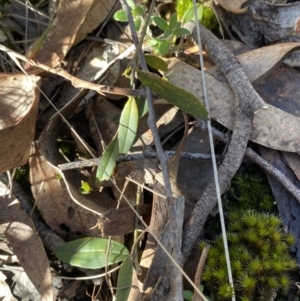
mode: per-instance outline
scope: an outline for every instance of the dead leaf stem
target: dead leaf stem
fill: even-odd
[[[261,98],[253,88],[247,76],[243,70],[238,60],[211,32],[204,27],[200,25],[201,31],[201,42],[203,47],[227,79],[234,93],[236,103],[234,129],[231,141],[229,145],[227,153],[223,162],[219,169],[219,182],[221,194],[223,193],[240,166],[245,153],[246,148],[251,128],[254,113],[260,109],[267,107]],[[189,255],[207,218],[217,203],[215,182],[211,182],[206,189],[197,203],[187,224],[184,231],[182,251],[183,255],[183,261],[185,261]],[[194,39],[197,40],[196,31],[194,27],[193,34]]]

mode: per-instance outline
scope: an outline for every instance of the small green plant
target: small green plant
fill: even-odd
[[[152,38],[147,42],[153,47],[154,53],[158,53],[161,55],[165,55],[169,52],[171,48],[173,43],[177,37],[179,37],[190,34],[189,30],[186,29],[182,27],[182,23],[178,20],[177,13],[174,13],[170,18],[169,22],[162,18],[157,16],[153,18],[153,20],[158,27],[164,32],[163,34],[163,38],[157,38],[159,39]]]
[[[135,5],[134,1],[130,0],[127,0],[128,5],[130,6],[136,30],[139,31],[140,28],[143,21],[143,17],[147,10],[147,7],[144,5],[143,4],[138,6]],[[124,10],[117,10],[119,11],[115,12],[114,17],[115,20],[121,22],[127,22],[128,20],[126,14]]]
[[[234,283],[237,300],[269,300],[271,294],[281,289],[285,293],[289,290],[290,282],[288,273],[296,267],[296,263],[289,253],[289,247],[295,243],[295,238],[290,234],[285,234],[280,227],[281,223],[280,219],[274,215],[259,213],[252,211],[245,212],[234,212],[229,217],[228,238],[230,258],[232,266]],[[232,291],[228,283],[226,264],[224,258],[224,249],[221,237],[218,237],[209,252],[205,268],[202,277],[208,287],[213,291],[217,291],[217,295],[215,300],[226,300],[232,297]]]

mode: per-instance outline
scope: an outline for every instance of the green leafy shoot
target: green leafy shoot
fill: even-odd
[[[181,22],[178,20],[176,12],[170,18],[169,23],[164,19],[160,17],[157,16],[153,18],[153,20],[157,26],[158,27],[164,32],[163,39],[150,39],[149,43],[151,43],[151,40],[155,40],[154,42],[152,41],[152,45],[154,49],[154,53],[158,53],[161,55],[166,55],[170,50],[172,46],[172,43],[175,37],[180,37],[185,35],[189,35],[190,33],[187,29],[183,28]]]
[[[128,1],[128,5],[131,7],[131,11],[133,18],[136,30],[138,31],[140,29],[142,22],[142,18],[145,13],[146,13],[147,9],[148,8],[144,5],[140,5],[136,7],[133,1]],[[119,10],[115,12],[114,17],[115,20],[121,22],[127,22],[128,20],[128,19],[124,10]]]
[[[55,251],[55,255],[61,260],[73,266],[84,268],[93,269],[99,269],[105,267],[107,262],[108,265],[114,264],[120,262],[124,260],[128,257],[129,253],[126,247],[120,243],[112,240],[109,246],[109,240],[105,238],[97,238],[87,237],[68,242],[58,247]]]
[[[79,191],[83,194],[88,194],[90,193],[92,189],[89,184],[88,182],[82,181],[81,182],[81,188],[80,186]]]
[[[109,143],[100,160],[96,175],[96,183],[98,186],[101,182],[109,180],[115,168],[116,162],[119,154],[125,154],[128,152],[132,145],[136,136],[138,126],[139,114],[139,109],[137,104],[135,98],[131,97],[128,100],[121,113],[117,137]]]

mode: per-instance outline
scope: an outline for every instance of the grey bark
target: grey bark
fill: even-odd
[[[232,178],[237,171],[243,159],[249,136],[254,113],[261,108],[267,108],[264,102],[253,88],[249,80],[236,57],[209,31],[200,24],[201,32],[201,42],[203,47],[220,70],[224,75],[229,83],[234,93],[236,103],[234,128],[232,138],[225,158],[219,170],[219,181],[221,194],[223,193],[229,184]],[[186,226],[184,231],[182,248],[183,260],[184,262],[189,255],[194,244],[197,240],[200,232],[208,216],[216,205],[217,201],[215,182],[211,182],[198,201]],[[194,39],[197,40],[196,31],[194,27],[193,34]]]

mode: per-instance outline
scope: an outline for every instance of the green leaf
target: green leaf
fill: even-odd
[[[171,17],[169,21],[169,27],[172,31],[173,28],[174,30],[177,24],[177,13],[174,13]]]
[[[145,55],[145,59],[147,64],[151,67],[157,70],[166,71],[168,70],[167,66],[168,66],[167,62],[164,61],[164,60],[157,56],[153,55]]]
[[[183,293],[183,298],[188,301],[192,301],[193,297],[194,294],[192,294],[194,293],[188,290],[184,290]]]
[[[188,10],[187,10],[185,14],[183,19],[184,21],[184,23],[186,23],[190,21],[195,21],[195,19],[194,8],[192,7]],[[197,11],[198,16],[198,20],[201,21],[203,17],[203,5],[196,5],[198,6]]]
[[[102,158],[101,158],[97,169],[96,178],[97,184],[98,184],[105,180],[109,180],[110,177],[115,167],[116,162],[119,154],[119,142],[117,138],[116,138],[110,142],[104,152]]]
[[[107,262],[108,266],[109,265],[120,262],[126,259],[129,253],[126,247],[118,242],[112,240],[110,246],[108,246],[108,239],[104,238],[94,238],[88,237],[86,238],[78,239],[64,244],[58,247],[55,251],[55,255],[61,260],[73,266],[92,269],[97,269],[105,267]],[[109,252],[106,251],[109,249]]]
[[[143,16],[147,9],[148,8],[144,5],[141,5],[132,10],[132,13],[133,17],[142,16]]]
[[[164,31],[169,27],[168,24],[163,18],[159,17],[154,17],[153,19],[156,24],[160,29]]]
[[[175,35],[181,37],[179,36],[189,35],[191,34],[190,31],[184,28],[180,28],[176,29],[173,33]]]
[[[116,11],[114,15],[114,19],[117,21],[123,22],[127,22],[128,20],[126,14],[124,10],[120,10]]]
[[[139,31],[141,26],[142,22],[140,17],[138,17],[134,19],[134,22],[135,28],[138,32]]]
[[[133,0],[126,0],[126,1],[128,5],[131,9],[134,9],[136,6]]]
[[[171,29],[167,28],[164,33],[164,38],[167,38],[174,33],[173,32]]]
[[[79,190],[82,194],[86,194],[90,193],[92,189],[91,188],[88,182],[82,181],[81,182],[81,188],[80,186]]]
[[[151,89],[171,103],[195,117],[204,120],[208,120],[208,112],[198,98],[189,92],[181,88],[180,88],[169,82],[160,78],[160,77],[155,74],[149,72],[141,71],[137,71],[137,75],[140,81]]]
[[[181,23],[182,22],[178,21],[173,29],[174,32],[176,29],[182,28],[181,27]]]
[[[165,55],[169,52],[171,45],[170,41],[166,40],[162,42],[159,46],[159,52],[161,55]]]
[[[136,99],[137,106],[138,108],[138,112],[139,118],[142,118],[148,111],[148,104],[147,100],[143,97],[139,97],[137,98]],[[143,86],[145,85],[140,85]]]
[[[135,99],[136,98],[130,97],[129,98],[121,113],[120,122],[118,132],[119,150],[119,154],[126,154],[129,150],[131,147],[136,136],[138,125],[138,120],[139,118],[137,105]]]
[[[132,281],[133,264],[129,255],[123,262],[119,271],[119,273],[117,283],[116,301],[127,301],[131,289]]]

